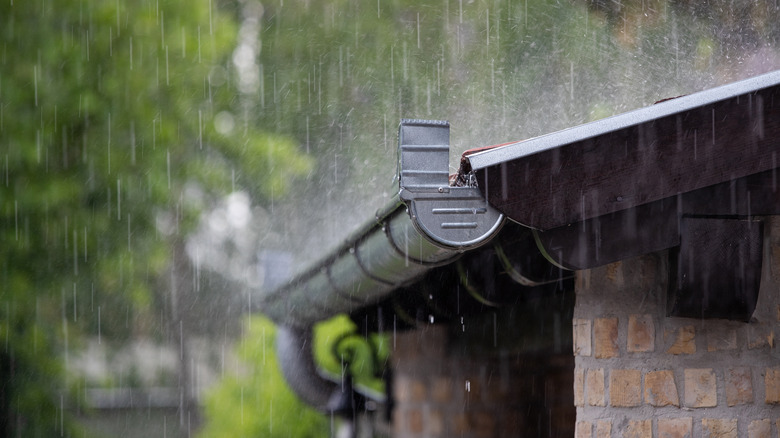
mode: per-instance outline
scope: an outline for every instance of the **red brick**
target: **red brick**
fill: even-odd
[[[684,389],[685,393],[684,400],[685,406],[693,408],[713,407],[717,406],[717,386],[715,372],[711,369],[684,369]]]
[[[573,321],[573,351],[575,356],[591,356],[592,352],[591,335],[591,320],[575,318]]]
[[[728,406],[735,406],[741,404],[753,403],[753,394],[751,369],[747,367],[740,367],[727,370],[725,374],[726,382],[726,397]]]
[[[425,385],[422,381],[416,380],[411,380],[410,385],[411,401],[426,401],[427,397],[427,390]]]
[[[425,401],[427,391],[424,383],[408,376],[400,375],[395,379],[393,391],[397,400],[402,402],[413,401]]]
[[[598,420],[596,427],[596,438],[611,438],[612,421]]]
[[[708,333],[707,340],[707,350],[710,352],[732,350],[737,349],[737,337],[736,330],[733,329],[723,330],[724,331],[719,330]]]
[[[692,438],[692,433],[693,419],[689,416],[684,418],[664,418],[658,419],[658,438]]]
[[[771,423],[769,419],[762,419],[753,421],[749,424],[748,433],[748,438],[771,438]]]
[[[679,407],[679,397],[672,370],[664,370],[662,371],[648,372],[645,376],[645,400],[647,403],[657,407],[668,406],[670,405]]]
[[[737,429],[738,419],[724,419],[706,418],[702,420],[702,428],[703,438],[738,438],[738,431]]]
[[[584,374],[584,370],[580,368],[576,368],[574,372],[574,405],[580,407],[584,406],[585,402],[584,399],[584,383],[585,379]]]
[[[600,359],[611,358],[619,356],[618,335],[618,318],[598,318],[594,320],[594,343],[593,348],[595,357]]]
[[[652,315],[630,315],[628,324],[627,347],[627,352],[652,352],[655,348],[655,329]]]
[[[458,413],[453,416],[452,421],[453,435],[461,436],[465,435],[470,434],[471,428],[468,416],[466,413]]]
[[[407,430],[412,433],[422,433],[424,425],[423,416],[421,412],[418,409],[408,410],[406,416]]]
[[[444,416],[439,410],[433,409],[428,412],[426,424],[427,428],[427,435],[432,438],[442,437],[444,436],[445,428]]]
[[[432,381],[431,390],[431,394],[434,401],[441,403],[445,403],[451,400],[452,396],[452,389],[453,383],[450,378],[442,377],[434,377]]]
[[[589,406],[599,406],[601,407],[606,406],[605,398],[604,375],[604,369],[588,369],[586,377],[586,397]]]
[[[617,407],[632,407],[641,405],[642,400],[641,391],[641,373],[639,370],[613,369],[610,373],[609,393],[610,395],[610,405]]]
[[[773,342],[773,334],[771,328],[765,325],[750,325],[747,327],[748,341],[748,349],[758,349],[770,346],[770,342]]]
[[[696,352],[695,337],[695,327],[691,325],[680,327],[675,330],[665,333],[665,338],[670,338],[674,336],[672,345],[667,349],[667,353],[675,355],[688,354],[692,354]]]
[[[648,419],[646,420],[629,420],[628,425],[623,434],[623,438],[652,438],[652,420]]]
[[[592,423],[587,421],[579,421],[576,423],[575,434],[575,438],[592,438]]]
[[[775,368],[767,368],[765,374],[765,400],[767,404],[780,404],[780,367]]]
[[[486,412],[478,411],[469,415],[470,423],[473,427],[473,431],[478,438],[490,438],[496,436],[496,420],[493,412]]]

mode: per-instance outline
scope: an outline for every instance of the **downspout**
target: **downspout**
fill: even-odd
[[[328,403],[339,385],[320,376],[313,357],[312,346],[312,330],[278,326],[276,337],[276,346],[277,358],[281,366],[281,371],[292,390],[297,394],[299,398],[309,405],[321,411],[329,411]]]
[[[454,187],[449,185],[449,122],[403,119],[399,129],[398,166],[399,191],[392,201],[335,250],[283,286],[258,298],[256,308],[280,326],[277,347],[280,364],[291,387],[304,401],[328,412],[328,393],[340,392],[340,387],[317,374],[311,353],[311,331],[314,324],[342,313],[349,313],[379,301],[400,288],[417,280],[432,268],[453,262],[464,252],[484,245],[496,235],[504,221],[504,215],[489,205],[475,182],[463,187]]]

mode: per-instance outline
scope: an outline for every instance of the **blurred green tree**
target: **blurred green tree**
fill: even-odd
[[[290,137],[266,132],[249,124],[239,126],[232,57],[237,35],[237,16],[219,2],[160,0],[125,1],[67,0],[52,2],[5,1],[0,4],[0,281],[0,434],[8,436],[56,436],[69,429],[68,411],[75,408],[62,376],[69,352],[85,332],[107,339],[125,339],[134,334],[164,333],[158,305],[167,306],[168,275],[176,275],[170,260],[202,208],[213,198],[242,188],[258,203],[283,194],[290,180],[309,171],[311,163]]]
[[[272,322],[261,316],[254,316],[244,320],[245,330],[242,339],[237,345],[238,355],[245,367],[244,372],[226,375],[207,395],[205,405],[206,422],[200,438],[212,438],[226,436],[301,437],[314,437],[327,436],[335,421],[341,420],[327,417],[311,408],[303,406],[295,394],[291,392],[279,368],[275,352],[275,328]],[[381,377],[389,354],[386,336],[373,335],[367,340],[362,335],[355,333],[356,327],[346,316],[342,315],[315,325],[313,345],[314,356],[321,373],[338,382],[347,371],[353,376],[355,385],[374,394],[384,394],[384,382]]]
[[[207,421],[199,436],[203,438],[231,437],[235,436],[276,438],[281,437],[311,438],[329,435],[331,419],[301,403],[288,387],[276,360],[275,349],[275,326],[266,318],[257,316],[245,319],[246,332],[242,340],[238,345],[238,356],[242,359],[246,369],[241,375],[233,374],[224,377],[218,385],[210,391],[205,400],[205,413]]]

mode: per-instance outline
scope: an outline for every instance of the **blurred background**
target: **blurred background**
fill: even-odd
[[[273,324],[249,312],[254,293],[277,285],[340,242],[396,193],[396,128],[401,118],[445,119],[452,123],[453,171],[465,149],[533,137],[780,68],[780,5],[777,1],[599,0],[338,0],[323,2],[304,0],[137,0],[3,0],[0,6],[0,390],[0,436],[327,436],[337,430],[337,420],[306,409],[284,386],[273,355]],[[345,317],[320,327],[316,353],[322,369],[338,375],[343,367],[333,342],[355,331]]]

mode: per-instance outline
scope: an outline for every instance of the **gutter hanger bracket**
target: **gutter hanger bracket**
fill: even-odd
[[[399,198],[406,204],[415,228],[424,236],[436,245],[457,250],[471,249],[489,241],[500,229],[504,220],[504,215],[490,205],[478,187],[455,187],[449,185],[449,123],[445,121],[403,119],[400,125],[398,155]]]

